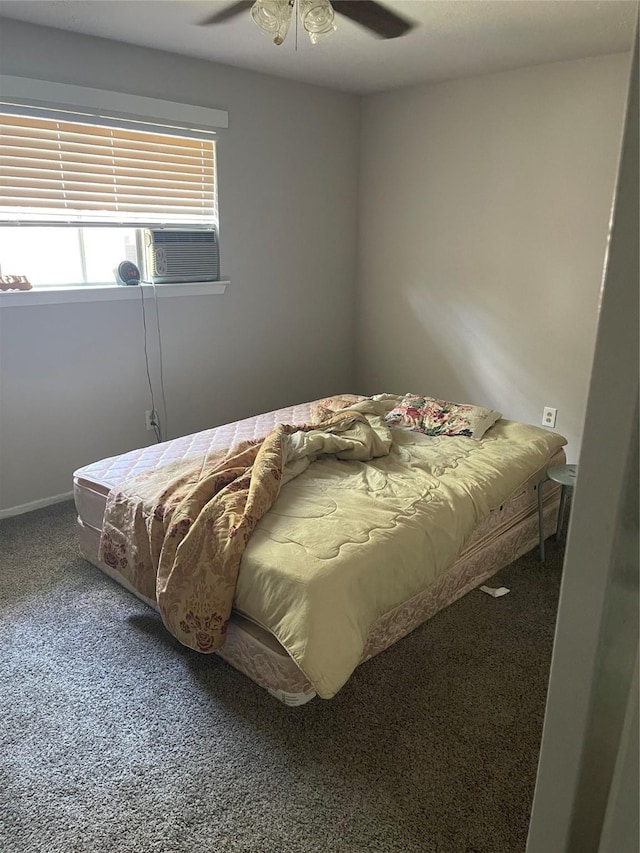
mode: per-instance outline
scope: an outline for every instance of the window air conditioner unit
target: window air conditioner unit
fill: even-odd
[[[219,281],[219,249],[216,229],[200,230],[172,229],[147,229],[144,236],[146,269],[151,280],[156,284],[209,281]]]

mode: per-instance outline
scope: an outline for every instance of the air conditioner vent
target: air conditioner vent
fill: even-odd
[[[145,245],[147,270],[152,281],[157,284],[186,282],[219,281],[219,252],[217,234],[215,230],[148,229],[145,234]]]

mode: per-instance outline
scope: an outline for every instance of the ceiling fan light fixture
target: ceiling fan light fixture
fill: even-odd
[[[308,34],[312,44],[316,44],[318,40],[335,31],[334,12],[354,22],[382,39],[394,39],[409,33],[417,24],[404,18],[374,0],[236,0],[232,4],[198,22],[202,26],[222,24],[249,10],[256,25],[278,45],[282,44],[295,14],[299,14],[302,26]]]
[[[281,45],[286,37],[290,24],[296,0],[256,0],[251,9],[251,15],[254,22],[261,31],[273,39],[275,45]]]
[[[319,39],[331,34],[337,29],[334,20],[334,10],[329,0],[299,0],[299,11],[300,19],[304,28],[308,33],[312,44],[316,44]]]

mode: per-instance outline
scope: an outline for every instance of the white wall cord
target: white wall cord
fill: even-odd
[[[145,362],[146,371],[151,398],[152,411],[156,414],[157,421],[157,412],[155,404],[153,388],[150,374],[148,354],[147,343],[147,331],[146,316],[144,296],[144,292],[142,286],[140,286],[142,314],[143,326],[143,335]],[[153,430],[158,444],[162,441],[162,432],[160,423],[153,422]]]
[[[169,435],[168,424],[168,420],[166,400],[163,373],[163,359],[161,333],[159,316],[157,291],[155,282],[152,282],[154,297],[156,321],[158,338],[159,358],[160,382],[162,399],[164,423],[164,428],[165,438],[168,439]]]

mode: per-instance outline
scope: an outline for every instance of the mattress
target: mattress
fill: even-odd
[[[563,462],[564,454],[559,450],[527,478],[502,505],[492,510],[473,532],[452,568],[428,590],[421,591],[385,611],[370,629],[362,657],[365,661],[411,630],[439,609],[466,592],[533,545],[537,534],[536,508],[536,486],[549,464]],[[74,478],[74,489],[80,524],[82,551],[86,557],[122,583],[122,579],[99,562],[97,555],[102,517],[108,492],[129,477],[158,466],[203,455],[209,451],[228,447],[238,440],[263,437],[279,422],[300,423],[310,420],[311,404],[302,404],[235,423],[100,461],[77,471]],[[264,625],[254,624],[245,615],[235,614],[233,628],[220,654],[259,683],[271,689],[291,689],[301,695],[313,696],[313,688]],[[546,497],[545,525],[548,533],[554,527],[556,495],[550,488]]]
[[[279,423],[299,424],[310,421],[312,402],[275,410],[275,411],[160,443],[101,460],[78,469],[74,474],[73,483],[74,497],[79,517],[85,525],[101,530],[106,498],[110,490],[129,478],[146,471],[172,463],[200,457],[212,451],[228,448],[240,441],[263,438]]]

